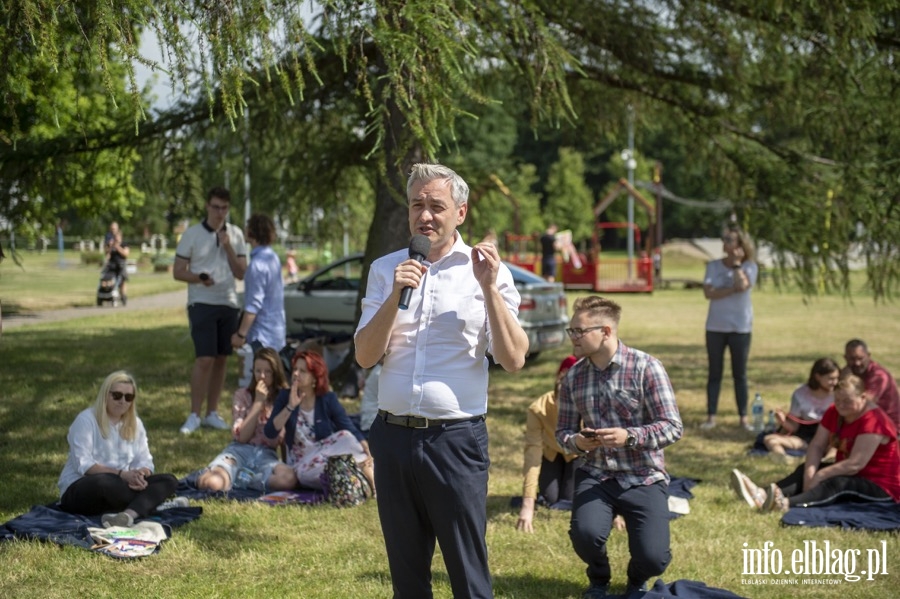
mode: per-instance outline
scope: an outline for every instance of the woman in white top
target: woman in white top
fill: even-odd
[[[148,516],[168,497],[174,494],[177,487],[177,480],[172,474],[153,474],[154,466],[144,427],[136,412],[137,385],[132,376],[124,371],[118,371],[107,376],[102,385],[93,406],[80,412],[68,431],[69,456],[58,482],[61,509],[70,513],[89,515],[103,514],[101,520],[104,526],[131,526],[136,518]]]
[[[793,392],[788,414],[781,409],[774,409],[774,415],[778,428],[777,432],[765,436],[763,440],[771,458],[778,463],[792,463],[791,457],[786,454],[786,449],[805,450],[815,435],[819,422],[827,409],[833,404],[834,397],[833,393],[839,379],[840,367],[835,361],[829,358],[820,358],[813,363],[807,383],[800,386]]]
[[[725,258],[708,262],[704,279],[704,295],[710,302],[706,328],[706,342],[709,364],[707,387],[707,421],[700,427],[707,429],[715,426],[719,395],[722,381],[725,347],[730,350],[735,397],[741,426],[752,431],[747,415],[748,392],[747,387],[747,365],[750,349],[753,314],[750,293],[756,282],[758,271],[757,264],[753,261],[754,253],[753,245],[746,233],[735,227],[730,227],[722,236]]]

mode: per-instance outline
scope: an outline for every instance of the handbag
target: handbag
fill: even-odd
[[[323,487],[327,500],[335,507],[351,507],[363,504],[372,492],[367,478],[353,456],[349,454],[344,454],[329,457],[322,476]]]

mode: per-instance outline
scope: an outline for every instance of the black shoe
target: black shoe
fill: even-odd
[[[626,586],[625,591],[623,597],[629,597],[633,593],[645,593],[649,591],[648,585],[646,581],[639,585],[635,585],[630,580]]]
[[[609,584],[605,584],[601,585],[597,584],[591,584],[587,590],[582,594],[582,599],[603,599],[608,596]]]

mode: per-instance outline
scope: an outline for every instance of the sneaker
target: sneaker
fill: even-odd
[[[608,596],[609,584],[600,585],[598,584],[591,584],[587,590],[582,594],[582,599],[603,599]]]
[[[180,429],[181,434],[190,434],[197,430],[201,426],[201,421],[199,417],[196,413],[191,413],[183,425]]]
[[[790,506],[788,500],[784,495],[781,489],[776,484],[771,483],[767,491],[764,503],[761,507],[761,511],[774,511],[787,512]]]
[[[716,424],[715,422],[708,421],[701,424],[700,427],[701,430],[709,430],[715,428]]]
[[[117,527],[131,527],[133,524],[133,519],[129,513],[123,511],[123,512],[103,514],[101,518],[101,522],[104,528]]]
[[[766,492],[755,484],[745,475],[735,468],[731,473],[731,485],[739,497],[743,498],[751,508],[761,509],[766,499]]]
[[[203,420],[203,425],[213,428],[221,430],[226,430],[230,427],[218,414],[216,411],[210,411],[207,415]]]
[[[172,508],[182,508],[189,507],[189,500],[185,497],[176,497],[172,499],[164,502],[157,506],[156,509],[158,511],[166,510]]]
[[[742,423],[741,426],[743,429],[749,432],[756,432],[754,425],[748,422],[749,423]]]

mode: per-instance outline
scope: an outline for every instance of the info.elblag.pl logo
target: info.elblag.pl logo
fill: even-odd
[[[871,581],[888,574],[887,553],[887,542],[883,540],[874,548],[861,549],[855,548],[842,550],[827,540],[823,542],[805,540],[802,547],[791,550],[787,553],[776,547],[773,541],[766,541],[761,548],[751,548],[747,542],[742,544],[742,585],[838,584],[863,580]]]

